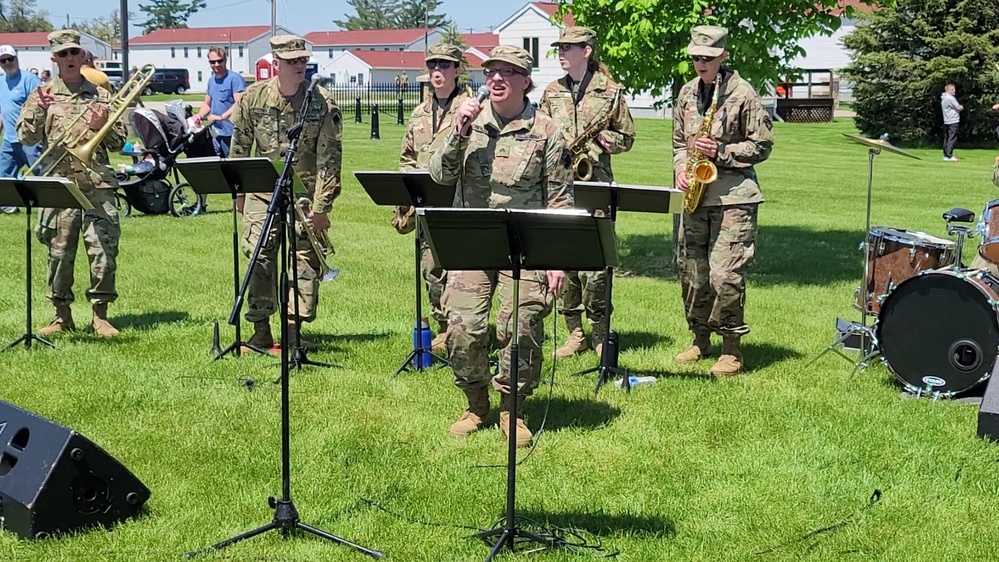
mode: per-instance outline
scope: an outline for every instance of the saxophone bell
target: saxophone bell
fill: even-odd
[[[582,181],[589,181],[592,177],[593,165],[587,154],[581,154],[573,161],[573,170],[575,177]]]
[[[296,202],[295,207],[298,218],[320,264],[319,273],[321,282],[327,282],[336,279],[340,272],[328,263],[327,258],[336,253],[325,232],[321,235],[316,234],[312,221],[308,216],[311,210],[311,200],[306,197],[300,197]]]

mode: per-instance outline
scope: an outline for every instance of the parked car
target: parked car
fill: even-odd
[[[154,73],[150,82],[143,92],[143,95],[151,95],[154,93],[177,94],[182,94],[190,90],[190,78],[188,69],[157,69]]]

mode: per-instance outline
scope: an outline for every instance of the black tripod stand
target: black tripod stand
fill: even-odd
[[[240,294],[240,286],[239,279],[240,275],[239,264],[239,246],[237,212],[236,211],[238,192],[234,185],[231,190],[232,198],[232,234],[233,276],[234,298],[238,298]],[[234,325],[234,342],[224,349],[218,350],[213,360],[218,360],[231,353],[236,357],[241,357],[241,351],[243,347],[259,354],[268,355],[268,350],[264,350],[242,340],[241,335],[241,324],[238,320]],[[217,330],[214,336],[218,336]],[[216,330],[218,325],[216,322]]]
[[[296,270],[294,244],[296,237],[291,164],[296,153],[306,111],[310,104],[313,88],[308,87],[301,111],[299,122],[288,130],[287,135],[291,142],[285,154],[284,164],[280,177],[276,180],[268,209],[268,214],[249,264],[248,271],[229,319],[230,324],[238,323],[240,311],[253,269],[257,266],[261,252],[277,217],[280,246],[280,309],[282,346],[281,351],[281,372],[282,494],[280,500],[270,496],[268,502],[274,513],[272,521],[260,527],[225,540],[199,552],[189,552],[186,557],[192,558],[203,552],[221,549],[246,539],[274,530],[280,530],[284,538],[297,529],[341,545],[347,546],[378,559],[384,556],[382,552],[366,548],[343,538],[302,522],[291,497],[290,486],[290,430],[289,379],[290,367],[293,356],[288,346],[289,329],[288,318],[289,280],[288,269]],[[307,361],[303,352],[298,357],[302,362]]]
[[[55,345],[33,332],[32,323],[32,292],[31,279],[32,275],[31,252],[32,240],[31,223],[32,219],[31,210],[31,204],[25,205],[25,216],[27,223],[25,235],[25,283],[26,305],[26,332],[21,336],[6,347],[10,349],[23,342],[25,349],[30,349],[33,341],[36,341],[41,344],[55,349]]]

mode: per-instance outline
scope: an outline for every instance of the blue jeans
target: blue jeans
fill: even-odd
[[[231,136],[216,136],[212,138],[213,146],[217,155],[222,158],[228,158],[230,150]]]
[[[35,162],[42,153],[41,145],[27,146],[23,145],[19,142],[14,142],[4,139],[0,151],[0,177],[17,177],[18,173],[22,167],[26,167]]]

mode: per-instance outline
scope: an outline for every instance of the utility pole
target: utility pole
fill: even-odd
[[[428,39],[429,30],[428,21],[428,15],[429,3],[425,3],[424,6],[425,10],[424,11],[425,18],[424,22],[425,34],[425,59],[428,55],[428,48],[429,50]]]
[[[277,0],[270,0],[271,4],[271,37],[275,37],[276,33],[277,9]]]
[[[67,12],[66,17],[66,27],[67,29],[71,27],[70,22],[70,16]]]
[[[120,0],[120,11],[119,15],[121,28],[120,30],[121,62],[122,78],[123,84],[129,80],[130,76],[129,56],[128,37],[128,29],[129,25],[128,18],[128,6],[127,0]]]

